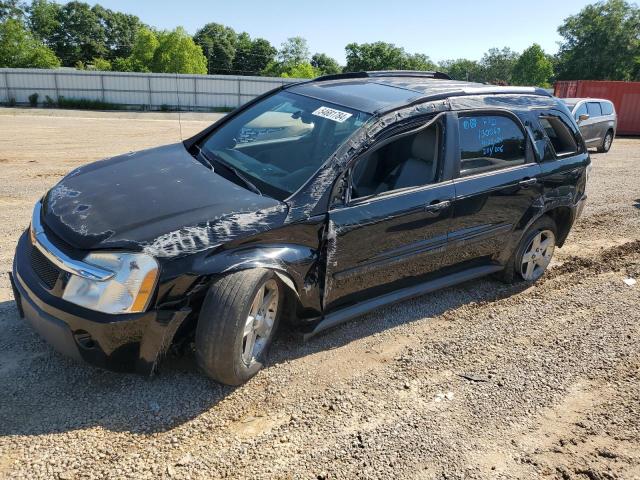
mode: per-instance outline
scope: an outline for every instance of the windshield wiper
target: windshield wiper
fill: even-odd
[[[213,163],[211,158],[208,158],[201,148],[200,152],[203,157],[213,166],[219,164],[222,166],[245,184],[247,188],[257,194],[262,196],[262,193],[255,184],[254,184],[228,162],[219,156],[220,155],[213,154]]]
[[[204,152],[202,148],[198,145],[194,143],[194,146],[197,150],[198,153],[196,157],[195,157],[198,161],[211,170],[214,171],[214,165]]]

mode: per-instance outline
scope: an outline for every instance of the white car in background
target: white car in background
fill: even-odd
[[[598,152],[604,153],[608,152],[611,147],[616,132],[617,124],[617,117],[614,105],[611,101],[605,99],[585,98],[564,98],[562,100],[567,106],[574,116],[587,146],[598,149]]]

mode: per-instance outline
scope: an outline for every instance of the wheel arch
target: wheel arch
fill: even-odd
[[[556,246],[562,247],[573,225],[575,218],[575,209],[572,205],[566,204],[556,204],[543,206],[542,204],[538,205],[530,214],[525,216],[526,221],[521,221],[517,230],[519,233],[514,242],[514,246],[520,241],[521,237],[527,230],[530,226],[543,216],[548,216],[553,220],[556,225],[557,231]]]
[[[320,312],[319,258],[316,250],[306,246],[291,244],[279,244],[277,245],[258,245],[250,247],[242,247],[232,250],[225,250],[200,259],[194,265],[194,273],[208,279],[208,285],[216,278],[231,273],[258,268],[265,268],[273,271],[289,293],[286,297],[293,300],[292,307],[299,311],[309,311],[313,317],[316,312]]]
[[[574,212],[572,208],[568,206],[557,206],[543,212],[543,215],[549,216],[555,223],[557,230],[556,246],[562,247],[572,227],[574,218]]]

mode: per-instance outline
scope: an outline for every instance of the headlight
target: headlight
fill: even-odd
[[[84,261],[91,264],[102,267],[115,273],[113,277],[104,281],[91,280],[72,274],[64,290],[63,299],[89,309],[111,314],[141,312],[145,311],[152,296],[158,276],[158,265],[155,259],[148,255],[140,253],[108,252],[94,252],[85,257]]]

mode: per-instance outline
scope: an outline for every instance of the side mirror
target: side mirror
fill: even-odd
[[[578,121],[581,122],[589,119],[591,117],[587,114],[581,114],[580,116],[579,114]]]

